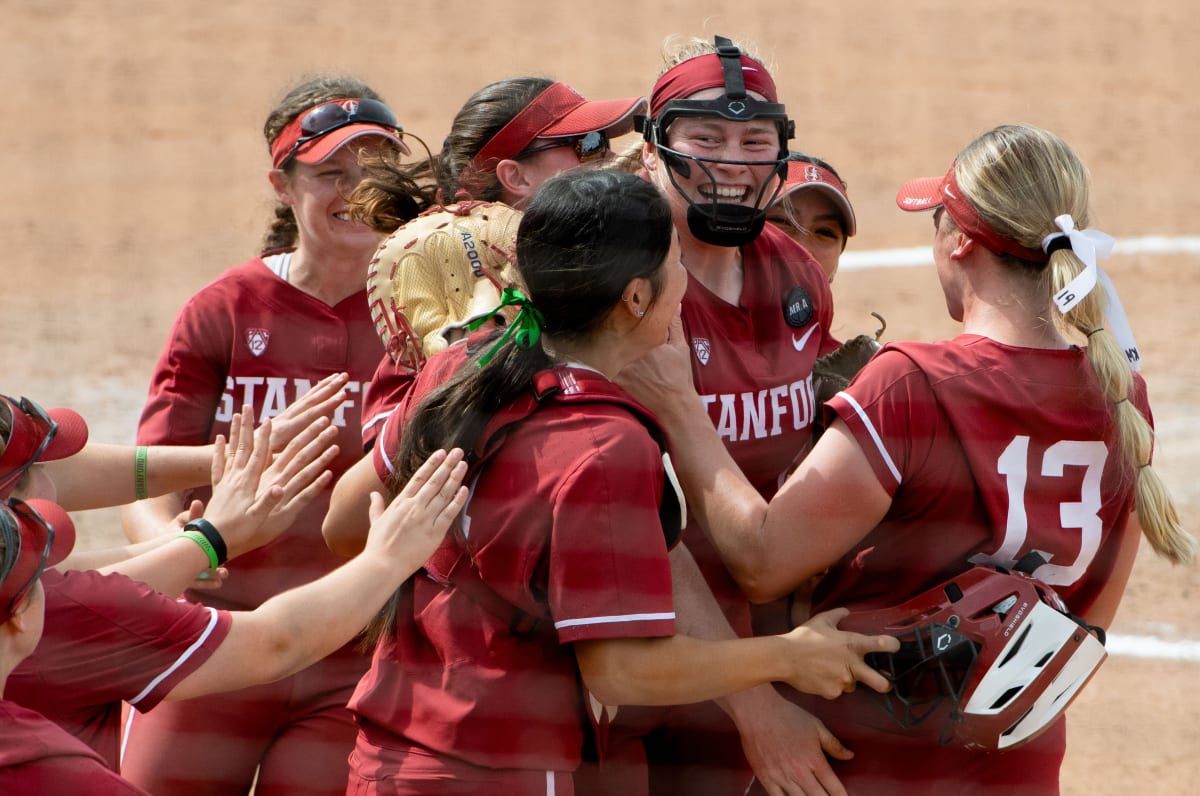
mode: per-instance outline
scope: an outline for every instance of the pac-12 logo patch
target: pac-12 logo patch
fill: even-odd
[[[692,339],[692,346],[696,356],[702,365],[707,365],[711,355],[712,349],[710,341],[707,338],[697,337]]]
[[[269,330],[259,328],[247,329],[246,336],[246,341],[249,351],[256,357],[261,356],[266,350],[269,342],[270,334]]]
[[[813,316],[813,306],[810,296],[802,286],[797,285],[790,290],[783,303],[783,311],[785,319],[788,325],[794,328],[802,328],[810,322]]]

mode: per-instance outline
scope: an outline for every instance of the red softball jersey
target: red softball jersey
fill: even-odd
[[[141,711],[150,710],[212,655],[228,634],[232,621],[229,613],[170,598],[120,574],[103,575],[94,571],[59,572],[50,568],[42,576],[45,593],[45,630],[37,649],[10,674],[4,696],[47,717],[100,754],[111,769],[118,771],[122,700]]]
[[[364,289],[331,306],[289,284],[259,257],[231,269],[193,296],[179,313],[154,374],[138,432],[138,444],[204,444],[227,432],[233,413],[250,403],[257,424],[281,413],[323,377],[341,371],[350,373],[346,399],[334,415],[340,453],[331,468],[336,478],[361,456],[360,395],[384,352],[370,317]],[[229,562],[230,577],[218,592],[188,592],[190,599],[223,608],[254,608],[274,594],[318,578],[345,561],[329,552],[321,534],[321,524],[328,507],[328,493],[320,496],[300,514],[293,526],[274,542]],[[199,490],[195,496],[206,500],[210,490]]]
[[[815,611],[841,605],[879,607],[897,604],[978,563],[1007,566],[1034,550],[1049,560],[1032,574],[1054,586],[1073,613],[1086,613],[1112,574],[1134,500],[1134,469],[1120,457],[1114,416],[1082,349],[1050,350],[1011,347],[973,334],[943,342],[891,344],[881,350],[846,389],[828,402],[829,411],[847,424],[893,502],[883,521],[828,571],[814,593]],[[803,700],[856,755],[852,761],[831,761],[840,779],[850,792],[995,792],[1058,793],[1058,773],[1065,748],[1065,716],[1041,737],[1017,749],[989,754],[914,742],[885,719],[879,699],[862,690],[833,701]],[[1136,373],[1134,404],[1151,420],[1144,382]]]
[[[362,444],[364,450],[372,450],[384,424],[393,414],[395,410],[413,388],[416,372],[407,365],[393,361],[389,355],[385,354],[370,381],[363,390],[362,425]]]
[[[145,796],[145,791],[136,787],[106,767],[106,762],[92,749],[40,714],[6,699],[0,699],[0,792],[8,796],[43,796],[47,794],[88,794],[92,796]]]
[[[380,751],[417,745],[449,757],[492,768],[571,772],[579,763],[588,720],[571,641],[674,635],[674,617],[667,543],[658,513],[664,487],[663,450],[627,407],[601,401],[575,404],[548,399],[527,418],[509,425],[500,445],[469,477],[470,497],[460,520],[461,533],[482,581],[504,602],[532,617],[547,617],[531,635],[513,633],[508,622],[454,585],[423,572],[415,577],[402,602],[396,636],[377,647],[372,664],[349,705],[360,723],[359,750],[363,759],[376,759]],[[440,363],[463,359],[460,345],[434,357],[418,378],[414,398],[441,381]],[[600,374],[575,367],[557,369],[565,389],[584,394]],[[379,437],[380,457],[389,461],[399,431]],[[624,391],[604,380],[608,391]]]
[[[788,472],[809,448],[817,408],[812,387],[812,368],[817,358],[835,349],[840,343],[832,336],[833,302],[825,272],[805,249],[769,224],[752,243],[742,248],[744,285],[737,305],[723,301],[690,275],[682,306],[683,326],[692,350],[692,370],[695,386],[723,443],[740,469],[765,498],[771,498]],[[748,603],[701,528],[693,522],[685,532],[684,540],[732,624],[743,635],[749,635]]]

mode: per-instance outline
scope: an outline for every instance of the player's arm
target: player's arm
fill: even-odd
[[[1131,510],[1126,528],[1120,541],[1116,560],[1113,570],[1106,580],[1102,592],[1090,608],[1084,612],[1083,619],[1089,624],[1106,630],[1110,628],[1115,617],[1132,570],[1143,534],[1136,510]]]
[[[374,466],[372,453],[368,453],[346,471],[336,482],[331,495],[329,508],[322,525],[322,533],[329,549],[337,555],[352,556],[361,552],[365,544],[370,523],[368,511],[372,492],[385,492],[385,487]]]
[[[864,662],[863,655],[873,652],[891,652],[899,649],[899,642],[892,636],[869,636],[837,630],[836,624],[847,613],[845,608],[819,614],[803,625],[784,635],[727,640],[706,640],[680,635],[664,638],[615,638],[575,642],[576,657],[586,686],[596,699],[607,705],[677,705],[719,698],[771,682],[784,682],[801,691],[831,699],[853,690],[858,681],[882,693],[891,688],[884,676]]]
[[[90,442],[74,456],[42,463],[46,471],[54,481],[60,506],[70,511],[86,510],[120,505],[136,501],[135,472],[136,447]],[[145,451],[146,494],[155,496],[208,484],[211,474],[213,448],[212,444],[196,446],[148,446]]]
[[[329,467],[339,451],[334,442],[338,431],[322,416],[293,438],[277,455],[270,455],[271,420],[254,430],[244,412],[233,417],[229,445],[218,439],[211,476],[216,486],[204,517],[218,533],[230,559],[269,542],[289,527],[297,514],[333,481]],[[94,568],[124,574],[167,594],[178,595],[211,566],[207,552],[193,540],[175,535],[117,549],[117,553],[137,549],[139,555],[99,565],[99,557],[113,558],[113,550],[100,550],[67,559],[66,569]]]
[[[467,490],[461,484],[467,468],[458,449],[448,454],[438,451],[423,465],[388,507],[378,492],[372,496],[370,532],[363,553],[324,577],[271,598],[252,612],[234,612],[230,633],[212,656],[172,690],[167,699],[185,699],[280,679],[337,650],[361,631],[401,584],[427,560],[441,541],[449,525],[465,505]]]
[[[892,502],[852,435],[841,421],[835,421],[769,504],[746,479],[721,442],[692,384],[689,353],[678,318],[671,329],[671,341],[624,369],[619,380],[654,411],[672,438],[673,460],[691,511],[701,518],[726,566],[751,601],[766,602],[781,597],[843,556],[881,520]]]
[[[717,700],[718,706],[729,715],[737,727],[744,751],[757,779],[769,793],[784,792],[795,783],[811,793],[844,794],[845,790],[829,765],[826,754],[841,760],[853,756],[819,720],[779,694],[773,685],[766,684],[735,693]],[[737,637],[725,617],[688,549],[680,542],[669,553],[677,633],[703,639],[733,639]]]
[[[97,505],[111,506],[123,504],[122,521],[127,538],[136,544],[179,532],[179,524],[176,520],[187,508],[180,491],[209,483],[211,478],[213,446],[164,446],[147,447],[146,491],[150,498],[135,501],[135,486],[133,462],[134,447],[122,448],[128,452],[126,461],[113,460],[111,469],[104,470],[113,481],[107,501]],[[328,424],[337,408],[344,400],[344,389],[349,377],[346,373],[335,373],[322,379],[307,393],[271,421],[270,451],[277,456],[294,439],[317,424]],[[207,451],[209,457],[202,462],[196,458],[196,451]],[[79,468],[80,477],[86,480],[91,468]],[[191,469],[183,470],[182,461],[190,462]]]

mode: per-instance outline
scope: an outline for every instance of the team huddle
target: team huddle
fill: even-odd
[[[471,794],[536,795],[1058,793],[1068,706],[1105,659],[1104,643],[1143,536],[1168,561],[1191,562],[1196,550],[1152,464],[1152,414],[1129,323],[1100,265],[1113,239],[1088,227],[1088,174],[1069,144],[1039,127],[1004,123],[966,144],[943,176],[911,180],[896,193],[900,210],[929,212],[938,282],[961,333],[949,341],[869,343],[853,374],[832,383],[822,367],[850,349],[834,336],[831,284],[856,221],[845,183],[829,163],[791,147],[798,135],[767,67],[735,42],[720,36],[675,47],[647,97],[589,101],[565,83],[525,76],[489,83],[465,101],[435,154],[367,84],[342,76],[310,78],[289,90],[264,123],[277,209],[261,253],[199,290],[179,312],[154,371],[134,447],[94,443],[80,414],[0,395],[0,791],[6,794]],[[76,550],[69,511],[121,505],[128,546]]]

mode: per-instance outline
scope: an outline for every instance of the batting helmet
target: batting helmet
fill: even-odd
[[[895,635],[903,644],[897,653],[872,653],[867,661],[888,676],[894,686],[890,692],[879,696],[888,715],[913,735],[978,750],[1004,750],[1026,743],[1048,728],[1072,701],[1106,657],[1102,631],[1071,615],[1052,588],[1024,574],[977,566],[893,608],[852,612],[838,625],[844,630]]]

